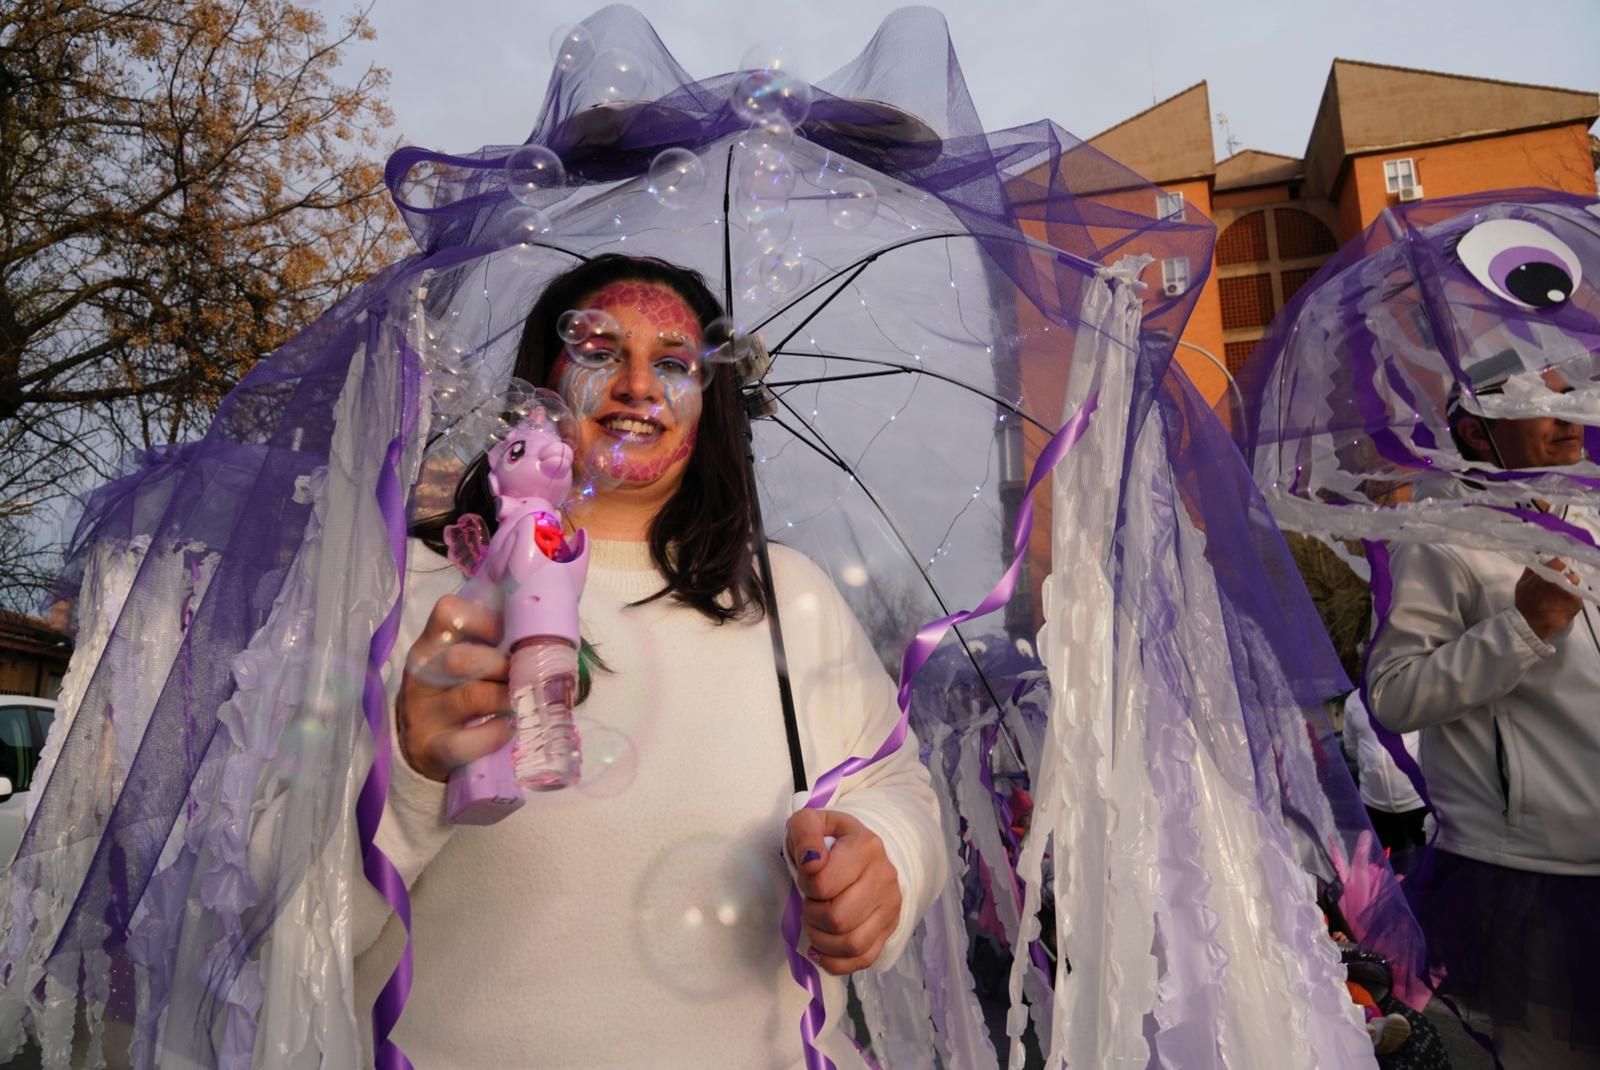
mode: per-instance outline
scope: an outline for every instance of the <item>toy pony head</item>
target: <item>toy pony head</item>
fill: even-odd
[[[489,451],[489,484],[499,503],[500,520],[529,506],[551,509],[559,507],[571,493],[573,482],[573,450],[563,438],[555,420],[541,408],[534,408],[504,439]]]

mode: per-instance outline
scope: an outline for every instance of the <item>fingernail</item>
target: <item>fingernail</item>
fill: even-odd
[[[808,959],[814,963],[820,964],[820,956],[815,948],[808,948],[805,954]]]
[[[821,859],[821,853],[815,850],[807,850],[804,854],[801,860],[802,865],[807,864]]]

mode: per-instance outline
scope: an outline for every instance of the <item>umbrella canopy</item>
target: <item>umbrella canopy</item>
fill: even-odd
[[[1287,528],[1349,539],[1448,541],[1516,552],[1531,564],[1555,554],[1600,565],[1594,546],[1535,517],[1529,500],[1580,504],[1593,498],[1600,445],[1600,383],[1596,379],[1600,339],[1600,218],[1594,197],[1526,188],[1394,206],[1324,267],[1277,320],[1241,375],[1247,398],[1245,419],[1236,431],[1278,521]],[[1586,462],[1558,470],[1495,471],[1462,456],[1451,441],[1451,414],[1472,411],[1494,419],[1556,414],[1585,427]]]
[[[1239,1024],[1231,1044],[1282,1050],[1283,1034],[1243,1024],[1273,992],[1285,992],[1306,1051],[1344,1050],[1362,1038],[1339,1007],[1336,965],[1319,942],[1309,871],[1331,882],[1355,849],[1322,789],[1344,766],[1328,762],[1319,701],[1344,681],[1238,458],[1170,358],[1199,288],[1168,295],[1157,260],[1210,264],[1210,221],[1156,218],[1155,188],[1050,123],[984,133],[937,15],[920,9],[892,15],[858,60],[813,87],[773,64],[694,82],[636,12],[614,6],[566,37],[541,117],[526,144],[452,155],[404,149],[390,161],[389,184],[421,251],[368,283],[245,378],[203,440],[163,452],[91,500],[64,583],[80,597],[86,629],[45,761],[54,768],[4,890],[12,909],[0,930],[0,1039],[18,1039],[25,1018],[53,1063],[67,1059],[80,1003],[89,1044],[102,1044],[106,1018],[128,1024],[134,1064],[313,1066],[354,1057],[364,1025],[349,1012],[347,926],[353,882],[367,878],[401,909],[404,885],[371,841],[391,759],[380,668],[394,646],[408,512],[452,473],[448,442],[505,383],[522,320],[546,281],[580,259],[612,251],[655,256],[701,270],[726,299],[735,332],[764,342],[736,371],[754,417],[750,452],[766,537],[802,549],[830,574],[891,666],[925,622],[979,602],[1016,566],[1011,604],[983,644],[958,634],[947,672],[902,682],[932,744],[967,739],[1035,787],[1034,827],[1018,852],[986,782],[995,770],[954,748],[946,832],[954,851],[963,823],[1005,905],[998,917],[1013,947],[1032,948],[1042,893],[1062,920],[1058,949],[1017,954],[1010,1028],[1020,1060],[1025,991],[1049,1049],[1206,1055],[1217,1015]],[[916,1060],[936,1046],[949,1065],[978,1065],[993,1054],[970,992],[959,875],[894,974],[857,983],[880,1056],[906,1037]],[[1051,679],[1049,735],[1014,708],[1044,704],[997,673],[978,647],[1032,656],[1031,636],[1049,618],[1038,654]],[[1029,541],[1022,499],[1073,443]],[[1250,886],[1193,879],[1211,865],[1245,866]],[[1248,924],[1252,894],[1271,894],[1272,925],[1258,933]],[[379,1008],[392,1023],[405,989],[398,979]],[[1198,785],[1181,768],[1196,761],[1215,778]],[[1229,925],[1206,927],[1206,911],[1226,909]],[[907,57],[950,57],[942,71]]]

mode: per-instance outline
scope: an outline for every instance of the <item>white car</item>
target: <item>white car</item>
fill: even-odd
[[[8,866],[15,854],[23,833],[27,800],[39,762],[40,754],[57,709],[57,703],[52,700],[19,695],[0,695],[0,867]]]

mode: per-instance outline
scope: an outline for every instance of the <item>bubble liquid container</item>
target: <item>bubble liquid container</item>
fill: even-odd
[[[509,744],[456,770],[447,782],[446,813],[455,824],[490,825],[503,819],[524,805],[524,791],[545,792],[564,789],[578,784],[581,759],[580,741],[572,713],[577,684],[577,649],[571,641],[558,636],[538,636],[519,642],[510,656],[508,688],[514,731]]]
[[[555,791],[577,784],[581,761],[580,744],[572,713],[577,684],[577,652],[571,643],[561,637],[543,636],[524,641],[511,653],[509,669],[509,694],[516,727],[512,742],[511,762],[516,783],[528,791]]]

